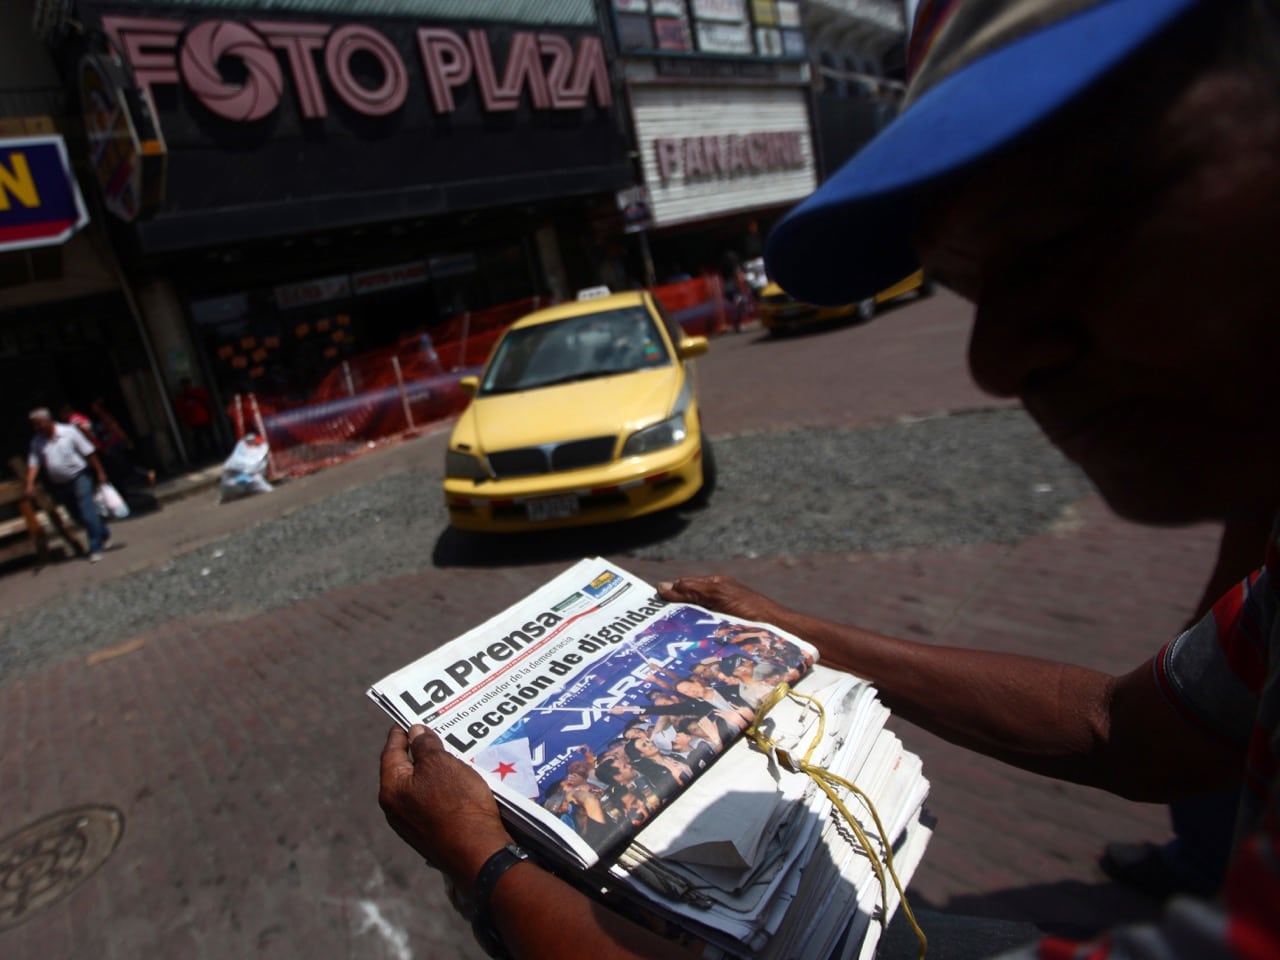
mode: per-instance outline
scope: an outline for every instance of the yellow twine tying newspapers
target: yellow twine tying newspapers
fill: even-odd
[[[757,709],[755,719],[744,734],[764,753],[774,756],[783,770],[808,775],[827,796],[853,831],[872,865],[881,889],[881,914],[878,921],[884,928],[888,917],[888,889],[885,873],[885,865],[900,898],[901,906],[920,944],[917,960],[924,960],[927,947],[927,938],[915,918],[893,864],[891,844],[872,801],[861,789],[851,782],[809,761],[822,739],[825,729],[825,711],[820,701],[813,697],[796,692],[785,681],[774,688]],[[771,709],[788,696],[808,703],[817,709],[818,721],[817,730],[803,757],[799,760],[760,729],[760,725]],[[884,866],[880,861],[867,835],[835,790],[833,784],[842,787],[859,798],[873,819],[884,851]]]

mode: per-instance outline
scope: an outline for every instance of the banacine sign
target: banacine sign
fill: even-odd
[[[302,118],[315,119],[327,117],[332,107],[326,89],[350,110],[366,117],[384,117],[406,107],[410,91],[409,68],[399,46],[375,27],[357,23],[210,19],[191,24],[179,19],[105,15],[101,24],[128,62],[140,87],[153,97],[158,85],[180,85],[211,113],[235,123],[250,123],[272,115],[291,86]],[[514,31],[503,64],[498,62],[485,29],[456,30],[432,25],[415,28],[416,52],[432,110],[438,115],[454,113],[461,91],[476,90],[485,113],[514,112],[525,101],[538,111],[568,111],[584,109],[591,99],[601,109],[612,105],[609,73],[599,35],[585,33],[574,38],[551,31]]]
[[[656,138],[653,142],[659,174],[663,182],[679,181],[692,182],[710,177],[735,177],[786,170],[803,169],[806,164],[805,143],[807,131],[793,130],[674,138]]]

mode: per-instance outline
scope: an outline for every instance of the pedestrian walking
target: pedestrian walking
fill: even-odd
[[[754,296],[746,277],[739,256],[731,251],[724,255],[721,266],[721,273],[725,299],[730,303],[731,323],[735,333],[740,333],[748,316],[754,312]]]
[[[79,428],[56,422],[48,408],[37,408],[30,411],[29,418],[34,432],[29,451],[25,488],[28,497],[33,496],[37,478],[43,470],[48,487],[55,497],[82,526],[89,538],[89,562],[96,563],[102,559],[103,551],[111,547],[111,532],[99,514],[94,498],[96,485],[110,482],[93,444]]]
[[[98,397],[91,402],[89,420],[91,435],[111,481],[120,491],[155,487],[156,475],[153,469],[138,464],[134,457],[136,448],[132,439],[108,409],[104,398]]]
[[[191,441],[193,459],[201,462],[216,459],[218,455],[217,443],[214,433],[212,405],[207,391],[202,387],[194,385],[190,378],[183,377],[180,382],[178,391],[175,397],[175,409]]]
[[[71,403],[64,403],[58,408],[57,421],[75,427],[93,442],[94,436],[92,421],[88,416],[77,410]]]

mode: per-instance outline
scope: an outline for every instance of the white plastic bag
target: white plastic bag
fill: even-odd
[[[273,488],[266,477],[268,465],[269,447],[266,441],[255,434],[249,434],[240,440],[223,465],[219,487],[219,502],[256,493],[270,492]]]
[[[94,501],[100,516],[105,519],[124,519],[130,516],[130,508],[114,486],[110,483],[103,483],[98,486],[94,494]]]

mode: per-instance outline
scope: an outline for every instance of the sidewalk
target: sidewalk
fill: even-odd
[[[220,464],[161,481],[154,490],[161,508],[112,523],[113,538],[119,547],[108,552],[101,563],[90,565],[70,555],[41,567],[31,561],[0,569],[0,627],[5,616],[43,603],[55,597],[71,597],[80,591],[102,586],[119,577],[145,570],[247,527],[288,514],[296,509],[393,471],[436,469],[443,459],[447,424],[433,426],[415,438],[392,444],[305,477],[278,481],[273,491],[219,504],[217,494]]]
[[[124,520],[109,520],[114,543],[123,547],[129,538],[128,531],[145,528],[144,519],[155,516],[167,506],[216,489],[221,471],[220,464],[197,468],[158,481],[154,487],[138,493],[127,492],[126,498],[136,512]],[[12,614],[18,607],[40,602],[51,594],[44,591],[23,589],[21,597],[5,597],[5,583],[17,579],[29,584],[34,578],[43,578],[44,582],[61,579],[56,571],[83,567],[82,556],[75,556],[71,546],[53,529],[48,532],[49,554],[48,563],[41,564],[34,552],[19,554],[0,565],[0,611]],[[84,544],[84,531],[73,521],[70,528]]]
[[[159,481],[152,491],[158,502],[162,505],[217,488],[221,472],[221,463],[200,468],[196,468]]]

